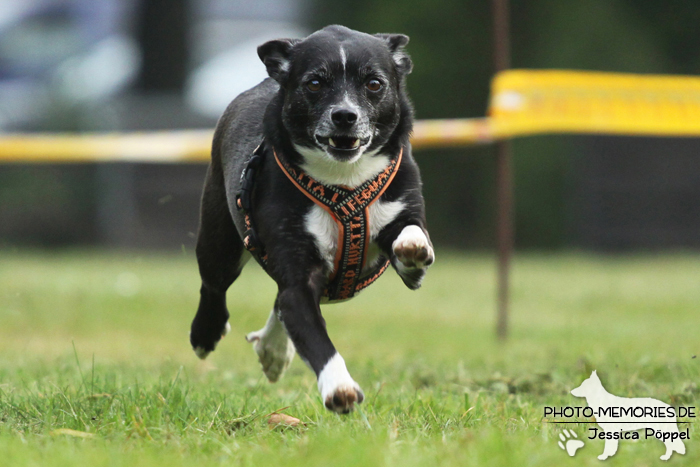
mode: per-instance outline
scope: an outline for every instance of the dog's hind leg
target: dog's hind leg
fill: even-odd
[[[249,333],[246,337],[247,341],[253,344],[254,348],[258,356],[264,372],[270,382],[276,382],[284,373],[293,359],[295,352],[295,348],[284,327],[277,317],[277,311],[273,309],[264,328],[254,332]]]
[[[229,314],[226,305],[226,291],[239,275],[249,255],[244,254],[244,246],[235,228],[228,207],[222,171],[218,163],[213,162],[208,169],[202,200],[199,232],[196,248],[196,252],[202,283],[198,310],[191,326],[190,341],[197,356],[203,359],[215,348],[219,341],[230,329],[228,322]]]

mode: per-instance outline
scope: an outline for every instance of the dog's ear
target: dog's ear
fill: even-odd
[[[376,34],[375,36],[387,42],[390,51],[398,71],[403,75],[409,74],[412,70],[413,65],[410,58],[404,49],[409,41],[409,37],[402,34]]]
[[[291,52],[293,47],[300,39],[278,39],[269,41],[259,46],[257,50],[258,55],[266,67],[269,76],[280,83],[282,83],[288,74],[291,64]]]

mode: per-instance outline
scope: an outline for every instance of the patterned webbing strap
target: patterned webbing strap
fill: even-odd
[[[243,235],[243,241],[245,248],[258,259],[263,269],[266,269],[267,261],[268,257],[264,247],[260,241],[255,230],[251,216],[254,185],[256,177],[262,163],[264,155],[264,140],[257,147],[249,160],[241,174],[240,181],[240,191],[237,195],[236,203],[237,207],[244,215],[245,231]]]
[[[370,240],[369,213],[369,206],[380,197],[392,181],[401,163],[403,150],[402,148],[397,158],[383,171],[374,178],[365,182],[353,190],[342,186],[322,184],[298,168],[281,159],[273,149],[277,163],[293,184],[315,203],[329,213],[337,224],[339,237],[334,264],[334,272],[324,293],[330,301],[347,299],[374,282],[386,269],[390,263],[388,259],[381,263],[368,274],[361,277],[361,273],[366,263]]]

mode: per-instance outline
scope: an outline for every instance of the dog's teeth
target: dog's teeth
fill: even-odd
[[[353,150],[354,149],[359,147],[359,143],[360,143],[359,139],[355,139],[352,145]]]
[[[329,144],[330,146],[335,148],[336,146],[336,144],[334,140],[332,139],[334,138],[329,138]]]

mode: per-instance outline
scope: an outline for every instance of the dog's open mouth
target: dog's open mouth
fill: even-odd
[[[354,151],[360,147],[362,143],[360,138],[349,136],[337,136],[327,137],[316,136],[317,141],[323,145],[326,145],[334,150],[341,151]]]

